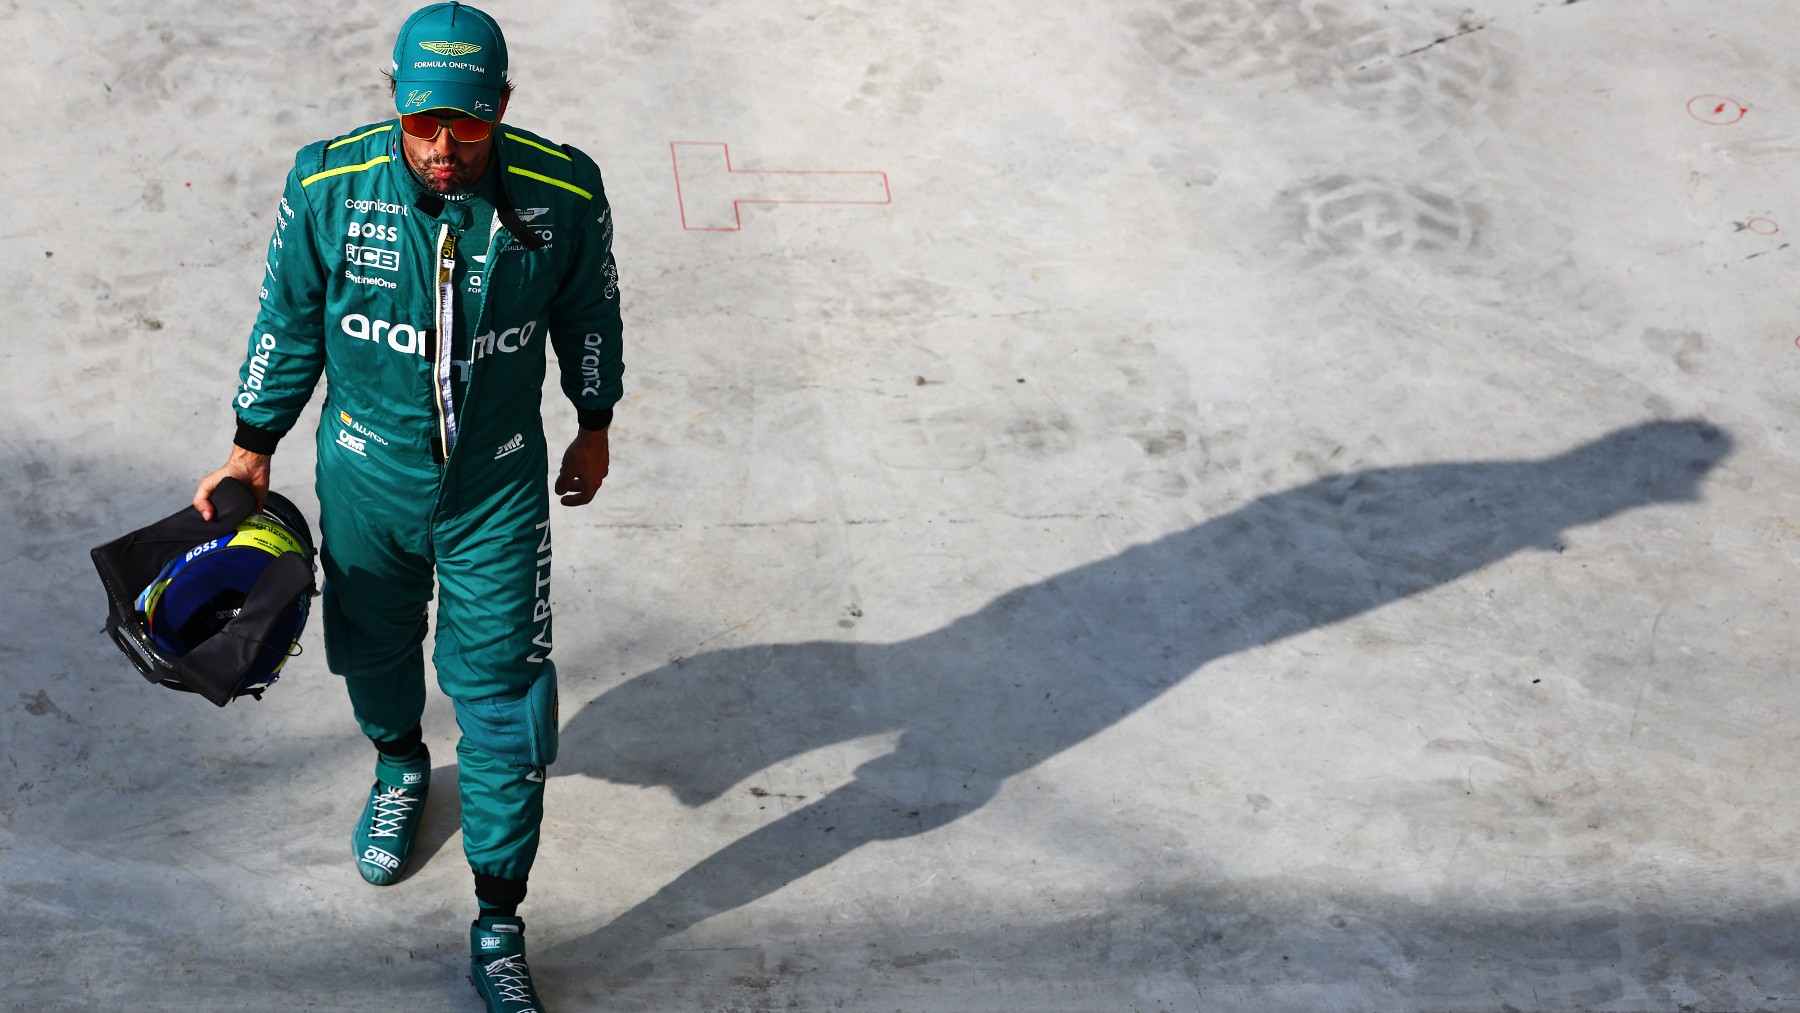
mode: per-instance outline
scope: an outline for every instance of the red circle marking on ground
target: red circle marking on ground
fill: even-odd
[[[1745,227],[1754,234],[1762,236],[1771,236],[1780,233],[1780,226],[1772,220],[1764,217],[1753,217],[1746,222]]]
[[[1738,123],[1747,115],[1749,108],[1736,100],[1726,96],[1716,95],[1701,95],[1690,100],[1687,106],[1689,114],[1702,122],[1712,125],[1730,125]]]

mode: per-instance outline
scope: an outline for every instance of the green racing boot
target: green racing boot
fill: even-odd
[[[484,1001],[488,1013],[543,1013],[543,1008],[537,997],[525,958],[524,922],[516,917],[487,916],[471,924],[471,946],[470,979]]]
[[[352,845],[359,872],[371,884],[383,886],[396,882],[404,869],[422,818],[430,776],[429,751],[422,745],[412,758],[400,761],[378,753],[375,781],[361,817],[353,834]]]

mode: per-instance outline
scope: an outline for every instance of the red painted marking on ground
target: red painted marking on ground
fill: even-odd
[[[1749,107],[1738,101],[1727,96],[1707,94],[1695,97],[1688,102],[1687,109],[1692,117],[1704,123],[1721,126],[1735,124],[1743,120],[1749,111]]]
[[[886,172],[875,170],[820,170],[742,169],[732,166],[728,145],[723,142],[671,142],[670,147],[682,227],[690,231],[742,231],[741,206],[747,204],[843,205],[881,206],[891,204],[891,189]]]
[[[1774,235],[1780,233],[1780,226],[1771,219],[1760,217],[1753,217],[1746,222],[1746,228],[1755,234],[1766,236]]]

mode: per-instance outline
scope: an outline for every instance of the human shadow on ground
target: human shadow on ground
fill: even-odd
[[[1117,723],[1215,659],[1313,630],[1439,586],[1525,549],[1555,550],[1562,533],[1642,506],[1699,501],[1701,480],[1733,449],[1730,435],[1700,420],[1637,424],[1547,459],[1429,464],[1352,472],[1263,497],[1222,516],[1013,591],[931,633],[888,645],[818,642],[761,645],[710,652],[659,667],[601,695],[566,722],[558,773],[582,773],[622,784],[669,787],[688,806],[706,803],[758,771],[810,750],[878,733],[900,733],[894,750],[859,767],[852,782],[725,846],[596,932],[567,944],[573,951],[618,961],[711,917],[759,899],[869,843],[918,835],[951,822],[989,802],[1007,779]]]

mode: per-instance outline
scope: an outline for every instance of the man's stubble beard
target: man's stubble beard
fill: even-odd
[[[453,158],[430,158],[422,162],[416,160],[408,153],[405,157],[416,179],[427,189],[441,196],[460,193],[470,189],[479,177],[482,168],[476,168],[467,161]],[[453,174],[447,179],[441,181],[434,178],[431,173],[432,168],[448,164],[454,167]]]

